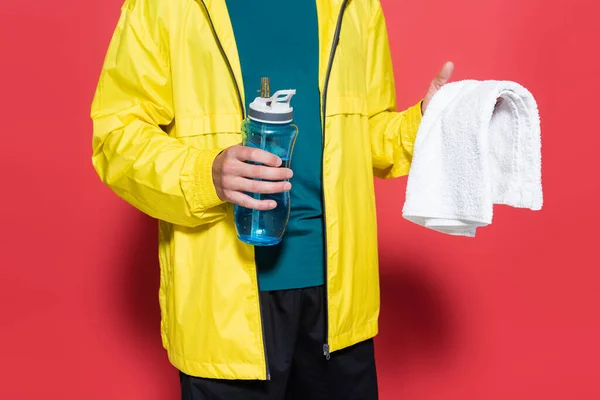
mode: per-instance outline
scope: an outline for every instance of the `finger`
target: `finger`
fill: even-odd
[[[286,192],[290,190],[292,186],[290,182],[274,182],[254,180],[239,177],[231,180],[230,186],[226,189],[242,192],[265,194],[270,194]]]
[[[274,209],[277,205],[276,201],[272,200],[258,200],[251,197],[243,193],[234,191],[228,194],[230,202],[246,208],[260,210],[269,210]]]
[[[262,165],[250,164],[242,162],[237,162],[234,168],[234,175],[248,178],[252,178],[273,181],[280,181],[292,178],[293,174],[292,170],[288,168],[275,168]]]
[[[247,147],[243,146],[238,146],[240,147],[235,150],[234,155],[238,160],[243,161],[250,161],[262,164],[273,167],[279,167],[282,163],[281,159],[275,155],[269,152],[260,149]]]
[[[436,87],[438,89],[440,88],[447,83],[450,79],[454,69],[454,64],[451,62],[446,62],[442,68],[434,79],[433,83]]]

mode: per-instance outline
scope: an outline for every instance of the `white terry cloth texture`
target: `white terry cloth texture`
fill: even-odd
[[[487,81],[465,80],[444,85],[433,97],[424,115],[416,137],[412,163],[408,179],[403,215],[408,220],[428,228],[451,235],[474,237],[478,228],[491,224],[494,204],[500,204],[540,211],[543,201],[541,174],[541,137],[538,107],[532,94],[525,88],[517,83],[508,81]]]

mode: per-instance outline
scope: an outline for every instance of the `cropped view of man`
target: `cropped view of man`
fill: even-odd
[[[449,80],[454,65],[447,63],[431,83],[422,101],[405,111],[397,111],[393,71],[384,15],[379,0],[253,0],[126,0],[108,51],[92,107],[94,125],[93,164],[103,182],[133,206],[159,221],[160,293],[162,340],[172,364],[180,371],[182,399],[311,399],[374,399],[378,397],[373,338],[378,332],[379,284],[374,177],[393,178],[409,174],[414,141],[421,118],[435,92]],[[240,128],[248,106],[257,95],[262,77],[269,77],[272,89],[297,89],[293,100],[294,122],[300,128],[290,168],[280,168],[282,160],[268,152],[241,146]],[[265,211],[276,207],[272,201],[252,199],[247,193],[274,193],[291,191],[291,214],[284,238],[277,246],[252,247],[237,239],[233,216],[233,204]]]

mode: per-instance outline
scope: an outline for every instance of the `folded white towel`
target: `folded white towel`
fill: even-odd
[[[493,204],[503,204],[515,207],[539,210],[542,206],[540,121],[536,101],[528,90],[516,83],[504,81],[478,81],[468,80],[448,84],[438,91],[428,106],[417,135],[411,168],[409,173],[403,217],[415,223],[448,234],[474,237],[477,228],[492,223]]]

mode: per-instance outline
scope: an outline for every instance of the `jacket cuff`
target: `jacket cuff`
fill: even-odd
[[[182,190],[188,204],[192,213],[199,213],[224,203],[218,196],[213,182],[212,173],[212,168],[214,160],[224,149],[216,149],[200,150],[195,148],[191,148],[181,173],[180,180]]]
[[[423,102],[419,102],[405,111],[402,119],[400,123],[400,135],[402,142],[402,146],[408,153],[412,155],[417,132],[422,120],[421,103]]]

